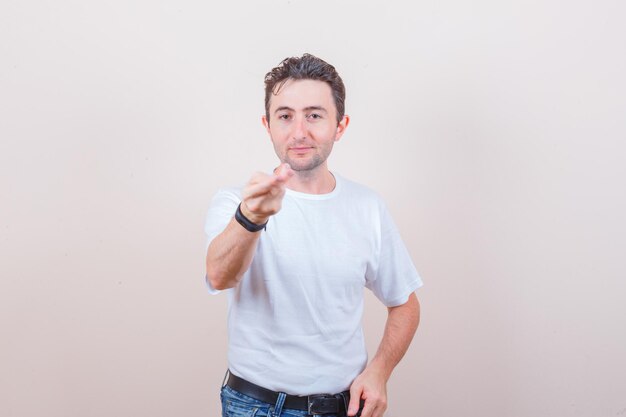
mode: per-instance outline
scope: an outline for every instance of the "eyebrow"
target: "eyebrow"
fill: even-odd
[[[313,110],[322,111],[326,113],[327,113],[327,111],[324,107],[320,106],[309,106],[302,109],[305,111],[309,111]],[[296,111],[292,108],[287,106],[281,106],[276,109],[274,113],[276,114],[280,111]]]

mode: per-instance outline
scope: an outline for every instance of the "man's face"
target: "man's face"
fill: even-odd
[[[271,96],[269,112],[270,121],[264,115],[263,122],[272,140],[276,154],[283,163],[288,162],[294,171],[313,171],[319,167],[326,167],[326,161],[332,150],[334,142],[340,139],[349,121],[346,115],[338,125],[336,115],[336,108],[330,86],[323,81],[311,80],[288,80],[280,89],[278,94]]]

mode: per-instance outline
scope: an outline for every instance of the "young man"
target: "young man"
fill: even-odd
[[[307,416],[311,415],[381,417],[387,407],[386,384],[392,371],[408,348],[419,322],[419,304],[414,292],[422,284],[388,211],[375,193],[330,171],[326,160],[350,122],[344,112],[345,88],[334,67],[313,55],[285,59],[265,77],[265,115],[261,118],[281,163],[271,175],[256,173],[242,189],[222,189],[215,196],[210,207],[205,228],[209,242],[206,259],[207,281],[211,294],[227,290],[229,298],[229,378],[221,393],[224,417],[247,416]],[[389,309],[383,338],[376,354],[368,364],[361,323],[364,287],[370,289]]]

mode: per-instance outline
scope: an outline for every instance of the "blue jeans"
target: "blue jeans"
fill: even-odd
[[[285,398],[285,394],[280,394],[276,404],[265,403],[245,395],[225,385],[221,389],[222,417],[311,417],[305,410],[284,409],[283,405]],[[324,417],[339,417],[334,414],[325,414]]]

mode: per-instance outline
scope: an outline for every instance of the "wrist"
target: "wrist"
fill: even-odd
[[[389,369],[391,368],[382,359],[374,358],[369,364],[366,368],[366,372],[375,374],[386,381],[388,381],[391,375],[393,368]]]
[[[269,217],[265,216],[260,216],[256,215],[249,210],[243,201],[238,207],[235,216],[236,221],[243,227],[247,230],[251,232],[257,232],[261,230],[264,230],[267,223]]]
[[[267,222],[269,218],[269,216],[261,216],[254,213],[249,210],[246,204],[242,201],[240,205],[240,210],[243,215],[250,221],[255,224],[259,225],[263,224]]]

